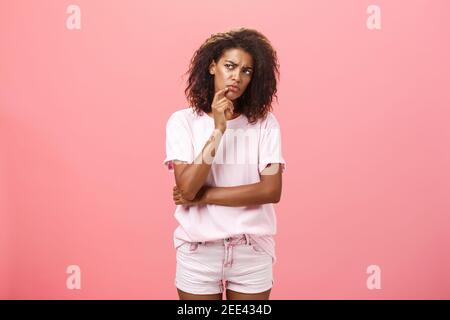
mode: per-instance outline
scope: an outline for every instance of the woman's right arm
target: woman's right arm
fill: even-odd
[[[173,160],[176,184],[184,199],[190,200],[194,199],[198,192],[204,184],[210,172],[212,162],[215,156],[218,145],[219,146],[222,136],[226,129],[226,120],[232,116],[233,112],[233,102],[224,96],[228,88],[225,88],[216,92],[214,98],[211,108],[214,116],[215,128],[202,150],[191,165],[183,161]]]
[[[197,193],[204,184],[210,172],[212,160],[214,159],[217,148],[221,140],[223,133],[220,129],[215,129],[206,143],[200,154],[198,155],[193,164],[188,164],[185,162],[174,160],[174,169],[176,184],[184,199],[190,200],[194,199]]]

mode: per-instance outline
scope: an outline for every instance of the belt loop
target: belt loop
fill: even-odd
[[[244,234],[246,241],[246,245],[250,245],[250,237],[246,234]]]

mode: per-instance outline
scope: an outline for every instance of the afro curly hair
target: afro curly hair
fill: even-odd
[[[185,92],[186,97],[191,107],[200,115],[204,112],[209,113],[212,111],[211,106],[214,96],[214,76],[209,73],[209,67],[213,60],[217,63],[225,51],[229,49],[239,48],[244,50],[252,56],[254,63],[253,74],[250,82],[244,93],[237,100],[235,104],[235,110],[240,113],[245,115],[250,123],[254,123],[259,119],[264,119],[272,108],[272,101],[274,96],[278,103],[277,90],[277,78],[279,81],[280,75],[277,54],[268,39],[261,33],[253,29],[242,27],[236,29],[232,29],[226,32],[212,34],[200,47],[194,54],[190,62],[189,70],[185,73],[189,75]]]

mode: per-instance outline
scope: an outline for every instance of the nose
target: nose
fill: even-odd
[[[240,70],[237,68],[236,67],[233,73],[233,81],[237,82],[235,83],[240,83]]]

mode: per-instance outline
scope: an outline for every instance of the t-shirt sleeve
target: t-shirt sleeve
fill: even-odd
[[[281,164],[282,172],[286,169],[286,163],[282,155],[282,151],[281,132],[279,124],[275,116],[271,113],[269,113],[266,120],[265,124],[261,130],[261,136],[259,148],[259,155],[258,168],[260,173],[265,169],[268,164],[273,163],[277,163]]]
[[[187,161],[188,163],[192,163],[194,160],[194,151],[192,139],[192,135],[187,120],[183,118],[182,114],[175,112],[170,117],[166,125],[166,157],[163,164],[167,166],[168,170],[173,171],[174,167],[173,164],[173,160]]]

